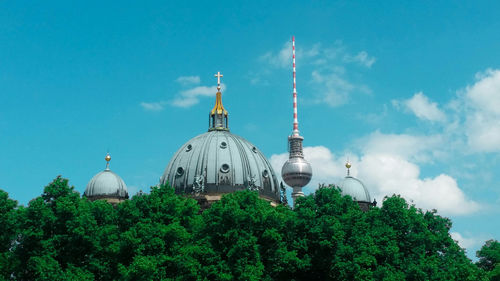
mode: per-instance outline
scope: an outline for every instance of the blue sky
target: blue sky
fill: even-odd
[[[220,70],[224,75],[223,101],[230,114],[230,131],[248,139],[264,152],[278,170],[286,156],[286,140],[292,129],[290,44],[292,34],[297,38],[297,83],[299,99],[299,128],[305,138],[306,156],[313,165],[314,178],[305,191],[313,191],[319,182],[336,183],[345,175],[344,163],[348,157],[353,163],[352,173],[365,182],[379,203],[385,195],[401,194],[421,208],[436,209],[453,220],[452,234],[472,257],[485,240],[500,237],[500,76],[499,3],[491,1],[445,1],[413,2],[389,1],[368,3],[351,1],[317,1],[304,5],[304,1],[202,2],[177,1],[119,2],[86,1],[81,3],[58,1],[39,3],[20,1],[1,1],[0,9],[0,187],[23,204],[40,194],[44,186],[61,173],[82,193],[89,179],[105,167],[104,156],[108,150],[113,156],[111,168],[123,178],[132,193],[156,184],[174,152],[189,139],[207,130],[207,115],[214,102],[216,80],[212,75]]]

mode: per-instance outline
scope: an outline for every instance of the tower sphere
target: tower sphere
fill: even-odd
[[[311,165],[303,158],[297,157],[295,158],[291,158],[287,160],[283,166],[281,171],[282,177],[286,184],[292,187],[303,187],[307,185],[310,181],[312,177],[312,170]]]

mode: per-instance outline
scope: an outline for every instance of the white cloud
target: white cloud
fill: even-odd
[[[347,159],[352,163],[351,175],[358,177],[365,183],[372,196],[380,202],[383,197],[399,194],[420,208],[427,209],[435,209],[444,214],[462,215],[476,212],[479,208],[477,203],[467,198],[464,193],[459,187],[456,180],[449,175],[441,174],[435,177],[425,178],[420,178],[420,167],[403,157],[413,158],[424,149],[417,149],[410,153],[403,153],[398,149],[405,147],[408,137],[389,136],[389,146],[399,147],[394,155],[391,151],[376,152],[377,145],[371,145],[380,141],[382,134],[374,134],[376,140],[372,142],[367,142],[368,146],[363,149],[364,153],[361,157],[353,154],[346,154],[341,157],[337,157],[327,148],[323,146],[309,147],[304,148],[305,158],[311,163],[313,170],[313,179],[306,190],[311,191],[315,190],[319,183],[339,183],[346,174],[344,164]],[[289,158],[287,153],[272,155],[270,161],[276,172],[280,174],[282,165]],[[403,144],[398,146],[398,140],[402,140]]]
[[[446,106],[447,114],[440,108],[436,102],[429,101],[431,100],[421,92],[416,93],[412,98],[405,100],[393,100],[392,103],[396,108],[402,108],[412,113],[420,119],[435,122],[439,122],[444,125],[442,134],[448,139],[449,143],[447,146],[454,146],[462,152],[469,153],[483,152],[490,153],[496,153],[500,152],[500,70],[496,69],[487,69],[486,71],[477,73],[475,77],[476,81],[471,85],[466,86],[464,89],[457,91],[457,98],[448,102]]]
[[[421,136],[417,136],[405,134],[383,134],[378,131],[376,131],[366,137],[362,138],[356,142],[365,154],[378,153],[382,153],[396,155],[414,162],[432,162],[432,159],[438,158],[444,156],[445,152],[442,147],[445,142],[443,136],[439,135]]]
[[[442,174],[434,177],[420,178],[420,167],[415,163],[426,163],[433,162],[433,159],[443,159],[448,152],[444,147],[448,148],[446,139],[443,135],[417,136],[402,134],[383,134],[377,131],[357,142],[363,153],[360,163],[360,176],[378,193],[382,196],[395,194],[399,194],[412,201],[419,207],[429,209],[436,209],[443,213],[450,214],[466,214],[474,212],[479,208],[478,204],[468,199],[458,185],[455,179],[448,175]]]
[[[271,155],[270,160],[271,165],[273,168],[280,181],[282,180],[281,177],[281,169],[284,163],[287,161],[289,153],[282,153],[280,154],[275,154]]]
[[[471,86],[466,87],[465,93],[462,97],[466,114],[465,126],[468,143],[473,151],[484,152],[500,152],[500,70],[493,70],[489,69],[476,75],[477,82]]]
[[[372,56],[369,56],[367,52],[365,51],[361,51],[355,56],[350,55],[346,55],[344,56],[344,60],[347,62],[356,62],[368,68],[369,68],[376,62],[376,58]]]
[[[296,50],[298,76],[305,80],[298,79],[301,81],[310,81],[313,87],[304,87],[304,91],[298,90],[303,94],[308,95],[308,91],[312,93],[312,100],[319,104],[325,104],[332,107],[336,107],[347,103],[353,93],[370,93],[371,91],[366,85],[355,85],[346,78],[346,65],[354,62],[366,67],[371,67],[375,61],[375,58],[368,55],[367,51],[362,51],[355,55],[349,54],[341,41],[336,41],[330,46],[323,46],[318,43],[312,45],[306,46],[299,44]],[[286,41],[278,52],[270,51],[261,56],[259,60],[272,66],[280,68],[291,68],[292,64],[292,50],[291,41]],[[261,76],[249,78],[253,84],[261,80]],[[307,73],[311,74],[308,80]]]
[[[477,111],[467,116],[466,128],[467,132],[468,142],[472,150],[480,152],[500,152],[500,119],[490,116],[484,112]]]
[[[152,103],[145,102],[141,102],[140,104],[143,109],[149,111],[159,111],[163,110],[164,107],[163,102],[150,102]]]
[[[213,86],[209,87],[205,86],[198,86],[193,88],[181,91],[177,97],[171,101],[171,105],[178,107],[186,108],[194,105],[198,103],[200,97],[208,97],[215,96],[217,90],[217,86]],[[226,85],[221,84],[221,88],[224,90]]]
[[[445,174],[441,174],[433,178],[420,178],[420,168],[415,164],[399,156],[388,154],[368,154],[363,156],[360,163],[359,174],[360,178],[370,187],[375,191],[373,195],[379,194],[379,198],[386,195],[399,194],[414,203],[417,207],[427,209],[436,209],[441,213],[445,214],[462,215],[472,213],[479,209],[479,205],[475,202],[467,198],[463,192],[459,187],[455,179],[450,176]]]
[[[217,90],[217,86],[192,86],[200,83],[200,76],[180,76],[175,81],[185,87],[187,86],[191,86],[191,88],[185,89],[179,92],[173,99],[169,101],[147,102],[141,102],[140,105],[142,108],[148,111],[159,111],[163,110],[165,105],[169,104],[176,107],[187,108],[199,103],[200,97],[210,97],[215,96]],[[220,83],[223,91],[226,87],[224,83]]]
[[[467,238],[461,235],[460,233],[456,232],[450,232],[451,237],[456,241],[457,241],[460,247],[468,249],[479,245],[485,241],[483,239],[471,238]]]
[[[270,51],[259,57],[259,60],[270,64],[276,67],[283,68],[292,68],[292,45],[291,41],[286,41],[283,45],[279,51],[275,53]],[[321,50],[320,48],[320,44],[316,44],[309,48],[305,48],[301,47],[296,49],[296,57],[298,58],[307,60],[308,59],[320,55]]]
[[[416,115],[420,119],[425,120],[433,122],[446,122],[446,116],[443,111],[440,110],[436,102],[430,102],[427,96],[426,96],[421,92],[417,92],[412,98],[405,100],[400,101],[394,100],[392,101],[393,105],[397,107],[402,106],[407,110],[411,112]]]
[[[181,76],[176,79],[176,83],[177,82],[183,85],[188,85],[199,84],[200,82],[200,77],[198,76]]]
[[[177,107],[187,108],[192,106],[198,103],[200,101],[196,98],[190,97],[178,97],[171,101],[171,105]]]
[[[355,87],[350,83],[346,80],[341,78],[338,74],[334,72],[332,73],[322,74],[318,71],[313,71],[311,75],[312,75],[312,83],[319,86],[318,92],[322,92],[318,101],[318,102],[327,104],[334,107],[347,103],[349,96],[351,92]]]
[[[489,69],[484,72],[475,74],[477,81],[474,85],[467,87],[467,91],[466,95],[472,106],[478,109],[481,109],[489,113],[499,116],[500,114],[500,70],[495,70]]]
[[[259,58],[261,61],[266,62],[276,67],[280,67],[283,68],[291,66],[292,60],[292,46],[291,41],[286,41],[283,45],[281,49],[276,53],[270,51],[266,53]]]

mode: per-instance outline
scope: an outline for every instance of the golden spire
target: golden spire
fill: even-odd
[[[107,161],[106,165],[106,169],[109,169],[109,163],[111,159],[111,157],[109,153],[107,153],[105,157],[106,162]]]
[[[223,114],[227,117],[228,113],[224,108],[222,103],[221,90],[221,83],[220,78],[224,76],[219,72],[213,76],[217,77],[217,78],[218,86],[217,84],[216,102],[212,110],[211,111],[211,115],[218,114]]]

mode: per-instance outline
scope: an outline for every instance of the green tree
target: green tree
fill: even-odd
[[[42,195],[32,200],[27,207],[20,207],[1,190],[0,197],[0,279],[31,280],[446,280],[487,280],[483,268],[493,280],[498,280],[499,242],[491,240],[478,252],[478,267],[466,257],[464,252],[450,236],[451,220],[437,215],[436,211],[423,211],[409,204],[399,196],[385,198],[381,207],[375,207],[364,213],[349,196],[342,196],[338,188],[322,186],[314,194],[298,199],[295,209],[283,206],[274,207],[259,197],[257,192],[243,191],[227,194],[202,213],[196,201],[187,197],[176,195],[173,189],[166,185],[151,188],[151,193],[138,195],[116,206],[101,200],[91,202],[82,197],[62,177],[58,177],[45,187]]]
[[[488,276],[491,280],[500,281],[500,243],[496,240],[488,240],[476,254],[479,259],[477,263],[479,267],[487,272]]]
[[[5,191],[0,190],[0,279],[9,279],[16,262],[12,254],[11,248],[14,246],[19,227],[17,211],[18,207],[17,201],[10,199]]]
[[[296,275],[296,280],[365,280],[370,279],[370,271],[360,267],[363,263],[369,265],[373,262],[369,252],[365,251],[370,248],[370,241],[365,239],[364,235],[368,226],[363,224],[363,214],[358,205],[349,197],[342,197],[338,189],[332,186],[321,186],[314,194],[298,199],[294,212],[297,217],[295,221],[292,242],[300,257],[308,266]]]
[[[151,194],[136,195],[130,200],[124,202],[117,206],[118,216],[118,227],[120,231],[119,246],[119,272],[124,280],[198,280],[202,270],[199,260],[203,253],[201,248],[193,238],[201,223],[200,208],[195,200],[176,195],[173,189],[168,186],[151,187]]]
[[[93,281],[94,277],[91,271],[91,262],[97,249],[98,233],[96,229],[96,222],[92,215],[91,209],[91,203],[84,199],[68,185],[68,180],[59,176],[55,180],[45,187],[43,194],[30,202],[27,208],[21,209],[20,216],[21,231],[15,249],[15,253],[19,263],[14,275],[17,280],[67,280],[76,276],[80,279]]]
[[[293,236],[287,234],[292,223],[294,216],[290,209],[283,206],[272,207],[269,202],[259,198],[258,193],[250,191],[240,191],[230,194],[224,195],[221,200],[215,203],[203,213],[203,225],[197,239],[204,242],[205,248],[210,248],[215,255],[207,266],[211,267],[214,271],[205,273],[210,280],[292,280],[295,273],[303,267],[303,263],[297,256],[297,252],[290,249]]]
[[[485,280],[479,269],[467,258],[464,252],[449,235],[451,221],[438,215],[434,211],[426,212],[409,205],[402,197],[394,196],[385,199],[381,208],[372,208],[367,212],[362,212],[357,204],[348,196],[342,197],[338,189],[333,186],[322,186],[314,194],[298,200],[298,204],[294,210],[297,215],[293,244],[301,246],[297,248],[301,260],[310,260],[310,266],[296,275],[298,280]]]
[[[402,276],[407,280],[485,280],[483,276],[476,266],[466,257],[465,253],[450,236],[451,221],[438,215],[435,210],[425,212],[410,205],[402,198],[398,196],[394,196],[385,199],[381,208],[373,208],[367,214],[371,234],[377,249],[375,255],[378,265],[374,275],[375,279],[397,279]]]
[[[112,205],[104,200],[99,200],[91,202],[84,199],[85,203],[84,205],[90,209],[85,208],[84,212],[92,224],[88,230],[93,231],[92,235],[90,236],[93,240],[92,247],[88,253],[92,255],[88,262],[87,268],[93,275],[96,280],[114,280],[118,274],[118,261],[120,253],[120,232],[117,225],[118,219],[118,213]]]

